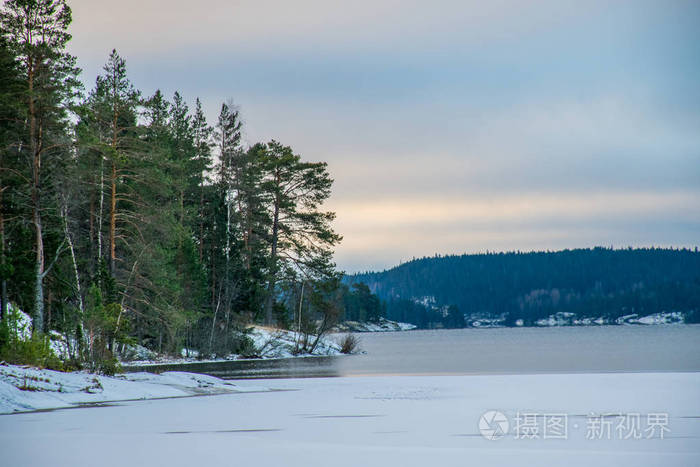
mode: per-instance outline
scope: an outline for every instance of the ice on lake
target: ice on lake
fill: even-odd
[[[327,466],[388,465],[394,466],[533,465],[602,466],[633,465],[653,466],[700,465],[700,373],[629,373],[621,374],[567,374],[463,376],[410,376],[288,379],[270,381],[269,386],[280,391],[121,403],[114,406],[0,416],[3,465],[14,466],[116,466],[139,465],[178,466],[249,465]],[[503,412],[510,426],[503,436],[492,440],[483,436],[479,426],[480,416],[489,411]],[[640,413],[642,437],[626,439],[615,428],[617,417]],[[515,428],[517,413],[539,414],[537,437],[518,439]],[[544,438],[543,416],[566,415],[567,438]],[[647,415],[668,414],[662,439],[660,430],[647,438]],[[603,414],[614,423],[610,435],[589,432],[591,421]]]
[[[241,465],[270,466],[461,466],[468,465],[665,466],[700,466],[700,372],[696,371],[699,327],[668,327],[666,331],[626,330],[559,331],[531,330],[519,335],[499,329],[476,335],[471,343],[455,342],[455,333],[400,334],[362,337],[369,354],[346,359],[345,377],[250,380],[235,381],[241,388],[265,385],[275,391],[118,403],[114,406],[0,416],[2,466],[121,466],[132,465],[189,466]],[[389,359],[407,361],[393,374],[380,374]],[[473,374],[490,365],[502,374]],[[419,375],[405,375],[413,358]],[[414,339],[413,356],[407,351],[405,339]],[[521,358],[510,362],[503,356],[516,354],[520,346]],[[386,352],[371,363],[373,353],[383,347]],[[569,358],[572,373],[559,368]],[[576,356],[588,347],[590,354]],[[471,367],[461,366],[472,358]],[[362,361],[368,375],[362,375]]]

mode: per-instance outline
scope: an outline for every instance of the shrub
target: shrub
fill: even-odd
[[[26,340],[14,339],[10,339],[0,350],[0,359],[12,364],[22,364],[62,371],[64,368],[63,362],[54,354],[50,347],[48,336],[36,332],[31,338]]]
[[[112,376],[123,371],[119,362],[117,358],[112,357],[100,360],[97,364],[96,372],[109,376]]]
[[[233,341],[233,345],[231,349],[232,353],[234,353],[248,358],[251,357],[257,357],[258,355],[256,347],[254,342],[251,337],[246,334],[250,331],[243,331],[238,335],[234,337]]]
[[[360,349],[359,350],[360,339],[353,334],[346,334],[339,343],[341,347],[341,352],[345,354],[350,354],[357,353]]]

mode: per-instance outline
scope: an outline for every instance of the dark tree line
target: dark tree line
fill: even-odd
[[[306,162],[289,147],[275,141],[244,147],[241,141],[241,120],[238,109],[230,102],[223,103],[217,122],[208,124],[198,98],[191,109],[177,91],[170,99],[159,91],[145,97],[129,79],[125,60],[113,49],[92,88],[85,90],[81,85],[75,57],[66,52],[72,12],[64,0],[9,0],[2,6],[0,48],[0,266],[2,313],[6,314],[10,301],[32,315],[35,334],[56,330],[75,338],[81,348],[76,352],[91,361],[109,357],[125,343],[139,343],[156,350],[173,352],[185,346],[215,353],[237,351],[242,327],[253,322],[289,324],[302,309],[310,326],[342,316],[342,293],[331,255],[340,238],[330,227],[335,214],[321,209],[333,184],[324,162]]]
[[[553,252],[480,254],[476,255],[438,256],[414,260],[383,272],[358,274],[347,278],[349,283],[364,283],[385,302],[388,318],[413,323],[423,327],[448,326],[446,305],[454,304],[464,315],[489,319],[503,319],[506,325],[512,325],[519,319],[527,326],[556,313],[572,313],[579,318],[602,317],[612,320],[625,315],[635,314],[642,316],[663,312],[682,312],[688,322],[700,322],[700,254],[697,250],[681,249],[621,249],[595,248]],[[428,307],[416,301],[432,296],[436,303]]]

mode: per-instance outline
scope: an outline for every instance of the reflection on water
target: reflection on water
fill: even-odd
[[[313,357],[259,360],[243,360],[127,368],[127,371],[187,371],[207,374],[226,379],[323,377],[370,375],[424,374],[441,375],[458,374],[618,372],[673,371],[700,371],[700,325],[670,325],[666,326],[623,326],[438,330],[359,334],[364,354],[333,357]]]
[[[238,360],[230,361],[177,364],[164,364],[133,367],[125,367],[125,371],[148,371],[152,372],[177,371],[184,371],[205,374],[225,379],[262,379],[283,378],[330,377],[340,376],[336,360],[343,357],[325,356],[309,357],[274,359]]]

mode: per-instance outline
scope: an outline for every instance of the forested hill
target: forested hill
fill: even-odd
[[[635,314],[641,317],[658,313],[681,312],[687,322],[697,322],[700,308],[700,253],[695,249],[623,249],[594,248],[549,252],[481,254],[454,256],[438,256],[413,260],[382,272],[356,274],[347,278],[348,282],[363,282],[386,303],[388,318],[414,322],[421,319],[421,308],[440,310],[454,304],[469,319],[499,320],[504,325],[520,324],[529,325],[558,314],[573,319],[602,317],[608,322],[613,322],[623,316]],[[429,328],[429,322],[419,323]]]

